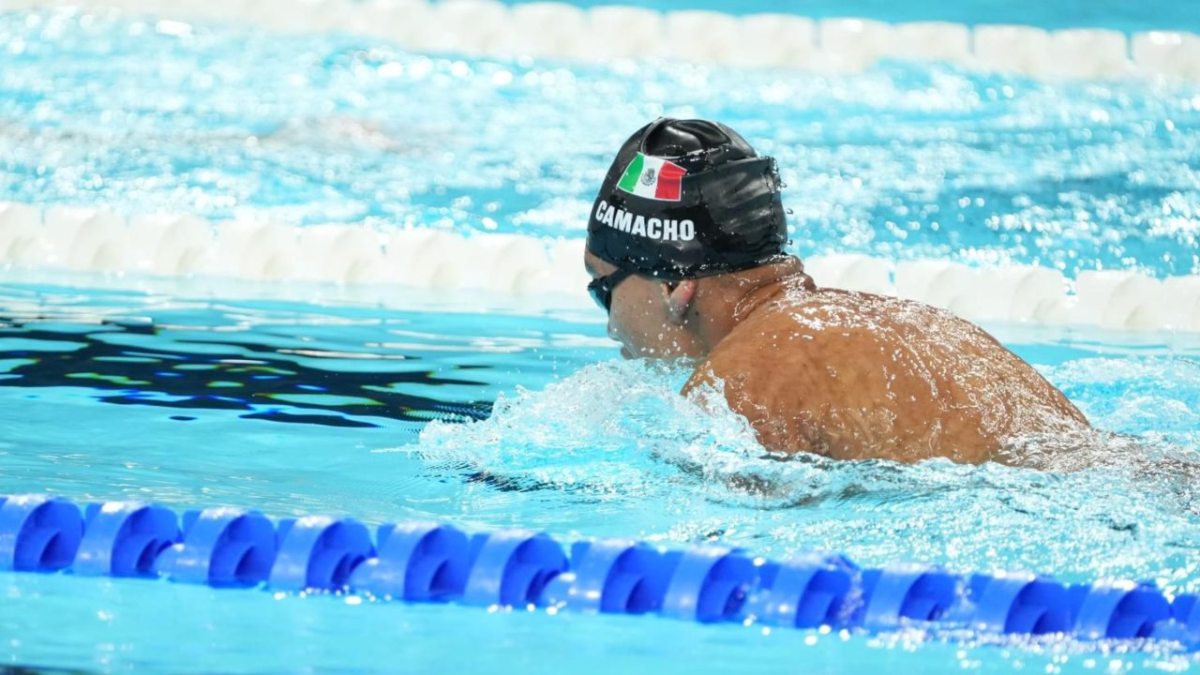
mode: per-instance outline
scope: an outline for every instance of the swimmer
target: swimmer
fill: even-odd
[[[943,310],[899,298],[820,287],[805,272],[801,260],[784,252],[787,231],[775,160],[757,154],[741,136],[722,124],[699,120],[660,119],[640,129],[621,147],[602,185],[589,218],[585,257],[591,295],[608,314],[608,331],[626,358],[690,358],[698,364],[682,392],[689,396],[715,386],[734,412],[744,415],[767,450],[784,453],[808,452],[839,459],[888,459],[909,463],[938,456],[965,463],[1019,461],[1004,452],[1016,440],[1088,430],[1088,420],[1058,389],[982,329]]]

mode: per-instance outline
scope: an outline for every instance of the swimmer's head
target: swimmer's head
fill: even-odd
[[[636,131],[621,147],[603,182],[589,218],[586,249],[592,254],[626,272],[672,281],[740,271],[768,263],[782,255],[787,236],[784,211],[779,194],[778,172],[773,158],[760,156],[741,136],[727,126],[710,121],[661,118]]]
[[[628,357],[702,357],[735,322],[734,306],[743,295],[778,278],[794,266],[803,271],[798,259],[785,255],[786,225],[774,159],[759,156],[741,136],[722,124],[700,120],[659,119],[636,132],[622,145],[602,185],[590,217],[584,264],[592,280],[588,290],[609,315],[608,334],[623,345],[622,354]]]

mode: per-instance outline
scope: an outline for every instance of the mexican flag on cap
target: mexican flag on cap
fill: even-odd
[[[646,198],[667,201],[679,201],[681,196],[681,181],[686,172],[682,167],[663,158],[645,155],[639,152],[627,167],[618,184],[619,189]]]

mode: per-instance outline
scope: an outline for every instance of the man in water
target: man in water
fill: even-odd
[[[747,418],[765,448],[783,453],[809,452],[840,459],[883,458],[907,462],[942,456],[959,462],[1012,461],[1005,451],[1014,443],[1034,437],[1089,429],[1088,420],[1063,394],[1026,363],[978,327],[947,312],[908,300],[816,286],[797,257],[784,253],[787,235],[775,160],[757,154],[741,136],[722,124],[699,120],[659,119],[636,132],[620,149],[602,185],[589,219],[585,259],[591,295],[609,313],[608,334],[621,343],[623,357],[692,358],[699,363],[683,390],[686,395],[711,385],[722,391],[731,409]]]

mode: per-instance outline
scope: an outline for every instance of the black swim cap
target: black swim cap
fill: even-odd
[[[727,126],[710,121],[661,118],[637,131],[623,144],[605,178],[589,218],[587,249],[600,258],[620,268],[672,281],[731,272],[759,266],[782,254],[787,235],[785,216],[780,196],[777,167],[773,158],[759,156],[741,136]]]

